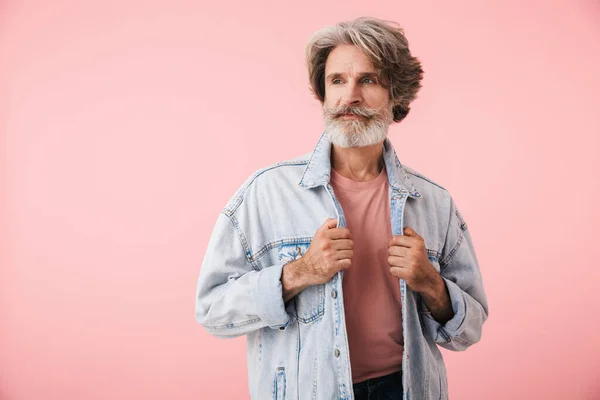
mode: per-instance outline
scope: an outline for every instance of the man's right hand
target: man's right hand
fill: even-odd
[[[315,285],[328,282],[338,271],[348,269],[351,265],[351,259],[353,255],[353,241],[349,228],[336,228],[337,223],[337,219],[333,218],[329,218],[325,222],[316,232],[309,247],[305,253],[300,259],[304,265],[302,273],[306,276],[308,285]]]
[[[302,257],[284,266],[281,278],[284,302],[288,301],[307,287],[328,282],[338,271],[348,269],[351,265],[351,260],[353,253],[353,242],[349,228],[336,228],[337,219],[330,218],[316,231],[308,249]]]

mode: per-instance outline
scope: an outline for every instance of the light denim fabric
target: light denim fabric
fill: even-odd
[[[231,198],[217,218],[200,270],[196,293],[195,318],[212,335],[223,339],[246,335],[249,390],[252,399],[294,399],[305,400],[353,399],[353,386],[348,346],[342,286],[343,271],[337,272],[329,282],[307,288],[287,303],[283,303],[281,277],[283,266],[305,253],[315,232],[327,218],[338,218],[338,227],[346,227],[344,214],[330,184],[330,143],[323,132],[312,153],[260,169],[247,179]],[[390,216],[393,235],[402,235],[404,226],[410,226],[425,239],[429,260],[446,282],[455,316],[442,326],[435,320],[418,293],[411,291],[404,280],[399,279],[402,302],[402,321],[405,345],[402,363],[404,399],[448,399],[446,369],[439,347],[460,352],[480,340],[483,324],[488,316],[488,307],[478,263],[469,230],[448,191],[421,174],[401,164],[389,139],[385,139],[383,156],[390,186]]]

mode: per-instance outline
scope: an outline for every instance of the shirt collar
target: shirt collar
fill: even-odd
[[[312,188],[329,183],[331,166],[330,158],[331,154],[331,145],[324,131],[318,141],[304,170],[304,172],[298,185],[304,188]],[[389,184],[394,189],[401,192],[406,193],[413,198],[422,198],[422,194],[418,192],[409,177],[407,172],[400,162],[390,140],[386,137],[383,143],[384,147],[383,153],[383,157],[387,172]]]

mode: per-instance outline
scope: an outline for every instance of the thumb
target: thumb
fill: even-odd
[[[407,226],[403,229],[403,232],[405,236],[414,237],[419,237],[419,236],[416,231],[414,231],[411,227]]]
[[[332,229],[337,227],[337,218],[328,218],[324,223],[322,226],[323,229]]]

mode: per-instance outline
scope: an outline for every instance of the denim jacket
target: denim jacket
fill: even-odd
[[[351,366],[345,323],[344,299],[342,289],[343,271],[337,272],[328,283],[310,286],[284,305],[281,280],[283,265],[303,256],[315,232],[327,218],[338,218],[338,227],[345,227],[344,212],[330,184],[330,143],[323,132],[312,153],[268,166],[257,171],[242,184],[219,214],[201,266],[197,285],[195,306],[196,320],[212,335],[223,339],[246,335],[249,391],[252,399],[291,399],[306,400],[353,399]],[[411,226],[425,241],[429,260],[444,280],[450,296],[454,317],[442,325],[436,321],[418,293],[410,290],[403,279],[398,279],[402,301],[402,324],[404,336],[404,350],[402,362],[404,399],[448,399],[446,369],[439,347],[460,352],[480,340],[483,324],[488,316],[488,307],[478,263],[469,230],[448,191],[436,183],[399,162],[390,140],[385,138],[383,156],[388,176],[392,235],[402,235],[404,226]]]

